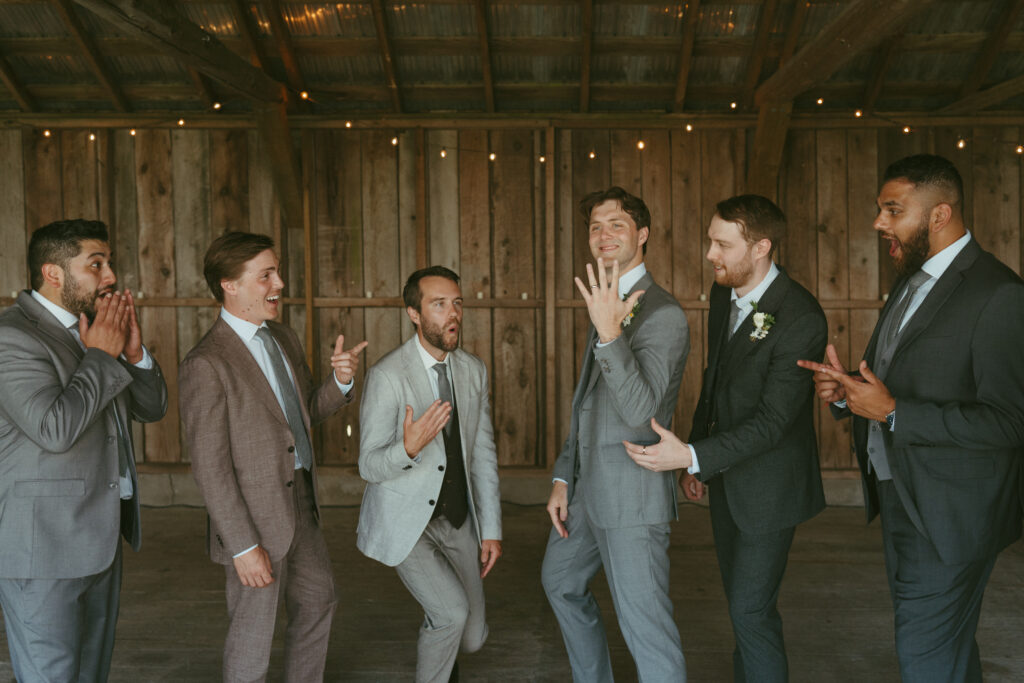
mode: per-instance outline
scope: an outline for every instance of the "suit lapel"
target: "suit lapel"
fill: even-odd
[[[79,342],[66,327],[65,327],[26,290],[18,294],[17,304],[24,312],[27,318],[33,321],[39,331],[66,347],[79,361],[84,356],[84,352]]]
[[[754,329],[753,314],[749,314],[740,325],[733,337],[726,343],[722,361],[722,370],[723,376],[727,376],[733,368],[755,349],[760,340],[751,340],[750,335]],[[790,280],[780,267],[780,272],[758,302],[759,311],[777,316],[778,310],[782,303],[789,288]]]
[[[221,350],[219,355],[233,371],[235,375],[247,383],[254,394],[281,423],[287,425],[287,419],[266,377],[246,345],[228,324],[218,317],[211,331],[212,339]]]
[[[402,354],[404,363],[406,367],[406,376],[413,393],[414,402],[414,419],[418,419],[424,410],[435,400],[434,395],[427,372],[433,372],[426,369],[416,345],[419,344],[418,338],[415,334],[404,344]],[[418,406],[422,406],[417,413]]]
[[[459,348],[449,354],[450,370],[452,375],[453,389],[456,404],[454,408],[458,410],[460,434],[460,442],[462,446],[464,462],[468,472],[471,450],[464,435],[475,432],[476,427],[475,420],[475,410],[463,410],[459,408],[471,406],[467,393],[469,384],[469,368]]]

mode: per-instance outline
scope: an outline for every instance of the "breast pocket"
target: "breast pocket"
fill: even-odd
[[[85,479],[53,479],[51,480],[24,480],[15,482],[13,493],[15,497],[27,498],[36,497],[64,497],[85,496]]]

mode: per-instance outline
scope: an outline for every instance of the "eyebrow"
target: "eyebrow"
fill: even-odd
[[[100,257],[107,257],[110,255],[106,252],[93,252],[87,256],[87,258]]]

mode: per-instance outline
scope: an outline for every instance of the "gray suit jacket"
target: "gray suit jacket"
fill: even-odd
[[[167,412],[167,389],[158,365],[142,371],[95,348],[84,351],[71,333],[26,291],[21,292],[14,305],[0,315],[0,542],[0,578],[67,579],[95,574],[109,567],[115,555],[120,531],[136,551],[141,542],[138,492],[128,416],[140,422],[157,421]],[[129,502],[120,500],[117,422],[120,418],[127,441],[130,474],[136,493]]]
[[[570,431],[554,466],[553,476],[568,482],[570,502],[577,487],[583,487],[588,514],[600,528],[619,528],[668,522],[677,518],[676,482],[673,472],[655,473],[636,465],[624,450],[623,440],[646,445],[660,440],[650,426],[652,416],[663,426],[670,427],[690,342],[686,315],[676,300],[647,273],[630,291],[645,290],[638,311],[620,336],[608,345],[596,349],[596,332],[591,325],[581,364],[582,372],[573,400]]]
[[[285,556],[291,544],[296,521],[293,487],[295,462],[293,433],[269,383],[247,347],[226,322],[219,318],[201,341],[191,350],[179,368],[179,402],[192,464],[192,471],[204,499],[211,524],[207,547],[212,561],[230,565],[235,555],[259,543],[275,562]],[[266,324],[281,348],[296,380],[307,430],[353,399],[354,391],[343,395],[330,372],[318,389],[313,383],[299,340],[290,327],[271,321]],[[316,491],[316,466],[312,467],[314,496]]]
[[[901,333],[887,373],[881,378],[896,401],[895,432],[883,431],[888,447],[889,462],[896,491],[918,531],[932,542],[944,563],[963,563],[991,556],[1021,535],[1020,472],[1024,449],[1024,353],[1020,350],[1024,332],[1024,281],[972,239],[945,271]],[[868,474],[867,443],[869,420],[854,416],[853,429],[858,460],[864,480],[867,519],[878,514],[877,493]],[[881,325],[877,325],[864,357],[871,365]],[[897,281],[879,320],[883,320],[904,285]],[[837,417],[849,416],[849,410],[833,410]]]
[[[364,554],[389,566],[398,565],[406,558],[430,521],[443,479],[441,467],[447,462],[441,433],[420,452],[418,464],[408,457],[403,441],[406,404],[412,406],[415,420],[419,418],[435,399],[417,346],[418,338],[414,336],[385,356],[367,372],[360,414],[360,441],[359,472],[368,483],[364,492],[358,525],[358,547]],[[449,354],[454,394],[459,413],[460,431],[469,497],[469,511],[479,539],[501,540],[501,515],[497,459],[489,408],[489,388],[485,364],[476,357],[459,348]]]
[[[797,366],[797,359],[823,357],[827,339],[827,323],[823,311],[813,296],[782,270],[758,303],[759,311],[773,315],[776,321],[763,339],[752,341],[753,315],[748,316],[730,340],[727,335],[731,288],[712,286],[708,327],[709,359],[689,439],[697,453],[701,481],[721,476],[731,514],[739,527],[747,533],[766,533],[792,527],[820,512],[825,506],[814,427],[814,394],[812,374]]]

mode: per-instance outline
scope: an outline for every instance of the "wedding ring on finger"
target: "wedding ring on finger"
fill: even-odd
[[[646,448],[644,445],[642,448],[642,454],[645,455],[646,455]]]

